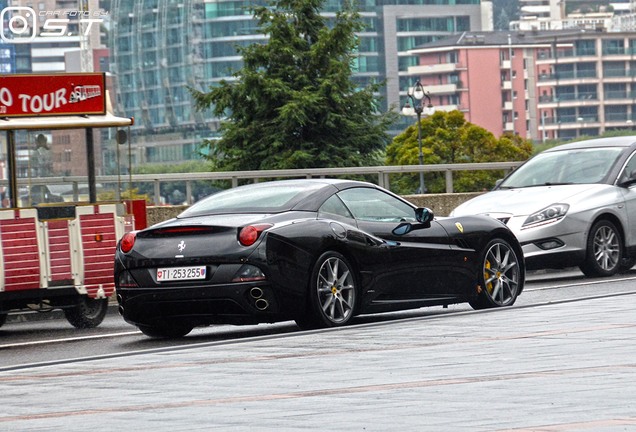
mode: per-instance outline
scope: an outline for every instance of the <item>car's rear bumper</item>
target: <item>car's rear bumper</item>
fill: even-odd
[[[121,315],[131,324],[152,326],[163,325],[172,321],[198,326],[214,324],[252,324],[264,322],[273,322],[281,320],[281,309],[276,294],[268,282],[244,282],[221,285],[178,287],[146,288],[142,287],[128,288],[118,287],[117,298]]]

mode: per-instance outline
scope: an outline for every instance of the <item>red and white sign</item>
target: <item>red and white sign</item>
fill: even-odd
[[[0,75],[0,117],[12,117],[54,115],[104,115],[106,112],[105,73],[70,73],[68,74],[49,74],[45,75],[33,74]]]

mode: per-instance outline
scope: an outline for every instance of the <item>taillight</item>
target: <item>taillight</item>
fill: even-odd
[[[120,249],[123,253],[127,253],[131,251],[134,245],[136,238],[136,231],[125,233],[120,242]]]
[[[241,245],[246,246],[250,246],[254,244],[258,239],[261,233],[265,230],[273,226],[273,224],[256,224],[254,225],[250,225],[243,228],[241,230],[239,233],[239,241]]]

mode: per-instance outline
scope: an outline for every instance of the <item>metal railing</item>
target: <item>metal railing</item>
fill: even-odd
[[[121,192],[140,183],[150,182],[154,185],[152,198],[155,205],[161,205],[161,184],[168,182],[184,182],[186,202],[191,205],[192,193],[192,182],[203,181],[223,180],[231,182],[232,187],[238,186],[241,180],[251,180],[255,182],[273,179],[288,178],[312,178],[343,177],[363,175],[372,175],[377,176],[377,185],[390,190],[390,175],[441,172],[445,173],[445,185],[446,193],[453,193],[453,173],[459,171],[502,170],[506,172],[515,169],[521,162],[510,162],[468,163],[450,164],[356,167],[271,170],[214,172],[116,175],[96,176],[96,182],[104,188],[108,185],[112,185],[111,189],[115,190],[115,198],[119,200]],[[73,201],[78,202],[83,201],[82,185],[86,185],[87,178],[82,176],[68,176],[64,177],[48,177],[44,178],[18,179],[18,187],[28,187],[35,185],[68,185],[72,189]],[[7,185],[7,180],[0,181],[0,185]]]

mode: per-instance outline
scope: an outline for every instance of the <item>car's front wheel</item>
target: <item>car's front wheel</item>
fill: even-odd
[[[589,233],[586,246],[586,256],[585,260],[579,267],[584,274],[589,277],[595,277],[610,276],[620,272],[623,255],[622,248],[622,238],[620,232],[613,223],[607,220],[600,220],[593,225]]]
[[[333,327],[345,325],[350,322],[357,310],[357,296],[356,279],[353,268],[342,254],[333,251],[323,253],[316,262],[311,276],[308,309],[304,315],[297,317],[296,321],[299,326],[304,329]]]
[[[479,279],[480,283],[478,288],[479,293],[477,298],[468,302],[475,310],[507,306],[513,305],[523,286],[523,278],[521,262],[511,245],[505,239],[493,239],[487,244],[482,253]]]

